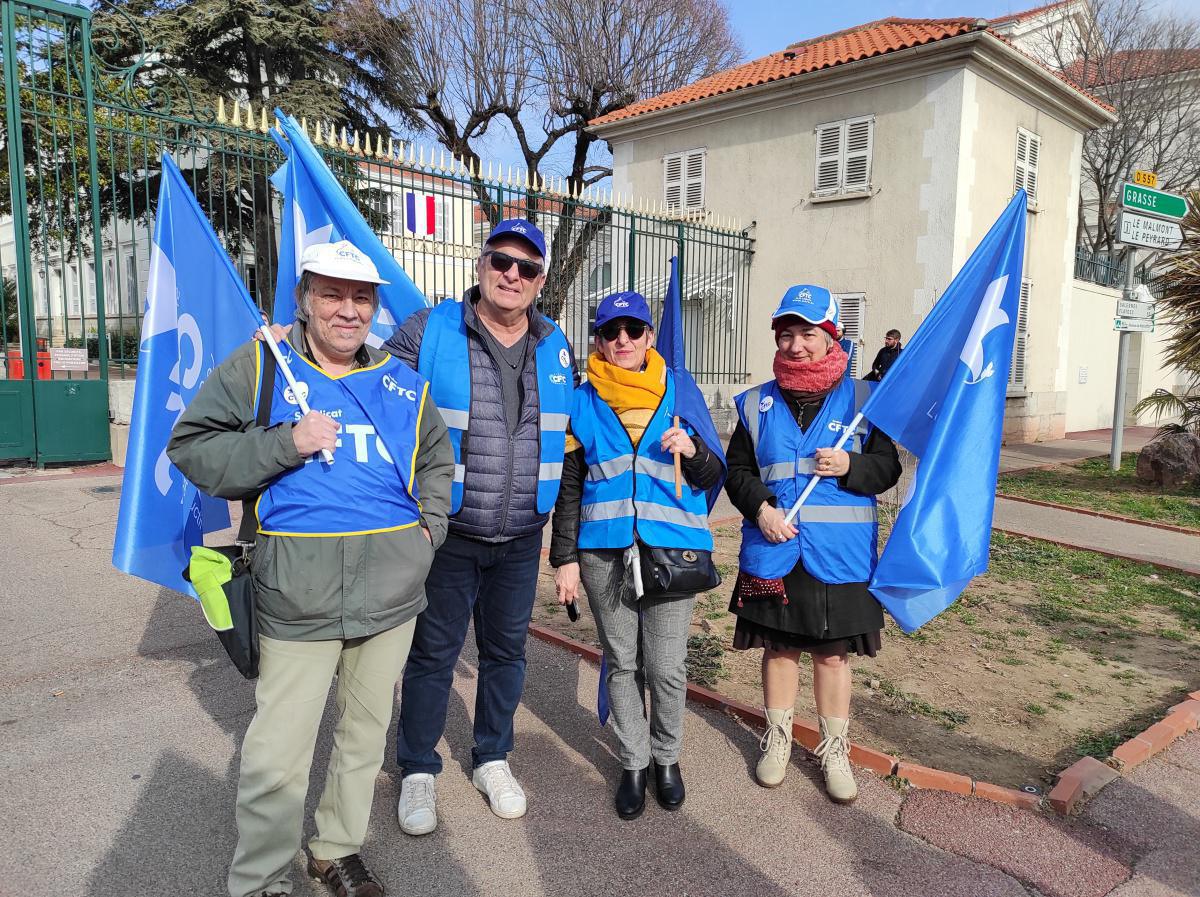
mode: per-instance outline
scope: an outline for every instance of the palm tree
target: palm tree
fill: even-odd
[[[1158,305],[1162,313],[1159,319],[1173,326],[1171,336],[1165,341],[1166,351],[1164,361],[1182,371],[1186,379],[1183,388],[1178,392],[1159,390],[1139,402],[1134,409],[1134,413],[1153,412],[1156,421],[1166,418],[1178,418],[1178,422],[1164,425],[1159,432],[1191,432],[1200,437],[1200,191],[1193,191],[1189,197],[1191,210],[1183,222],[1185,241],[1180,251],[1171,257],[1168,268],[1160,280],[1164,293]]]

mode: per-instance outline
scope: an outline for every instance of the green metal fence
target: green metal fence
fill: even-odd
[[[1,0],[4,32],[4,155],[0,167],[0,275],[0,381],[127,379],[134,374],[163,152],[171,152],[261,308],[270,309],[274,291],[281,200],[268,181],[283,157],[267,130],[273,122],[265,105],[228,100],[213,105],[190,95],[183,80],[161,64],[151,46],[129,56],[130,35],[138,26],[120,9],[90,11],[54,0]],[[527,217],[547,232],[551,269],[539,303],[584,354],[596,303],[608,292],[633,288],[659,304],[665,291],[669,257],[680,256],[690,366],[701,382],[741,381],[747,376],[745,318],[752,240],[733,227],[719,227],[699,216],[686,218],[604,200],[601,194],[569,195],[556,182],[533,182],[508,170],[469,170],[442,152],[372,134],[352,134],[325,124],[305,123],[307,132],[385,244],[431,303],[458,297],[475,282],[474,263],[492,225],[502,217]],[[87,370],[61,371],[46,360],[52,348],[85,349]],[[125,58],[112,58],[113,47],[124,47]]]

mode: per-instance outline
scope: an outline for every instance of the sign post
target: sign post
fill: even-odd
[[[1118,240],[1129,248],[1123,297],[1117,304],[1114,330],[1119,332],[1117,368],[1110,460],[1110,469],[1118,471],[1121,464],[1127,369],[1130,332],[1154,332],[1153,304],[1142,300],[1150,298],[1144,286],[1134,291],[1134,271],[1138,246],[1159,251],[1176,251],[1182,245],[1183,233],[1178,221],[1187,214],[1188,204],[1185,197],[1156,190],[1158,179],[1154,172],[1135,170],[1132,183],[1124,183],[1122,189],[1122,210],[1119,217]]]

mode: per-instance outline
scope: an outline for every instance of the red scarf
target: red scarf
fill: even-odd
[[[773,364],[773,373],[778,384],[783,389],[801,396],[809,396],[827,393],[846,372],[849,358],[838,342],[834,342],[825,355],[816,361],[805,361],[791,360],[785,357],[782,351],[777,351]]]

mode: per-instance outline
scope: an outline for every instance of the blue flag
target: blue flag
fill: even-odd
[[[304,249],[313,244],[348,240],[370,258],[388,284],[379,286],[380,305],[367,343],[379,347],[409,314],[429,304],[369,225],[328,167],[295,119],[275,110],[284,136],[272,129],[271,135],[287,156],[287,161],[271,178],[273,185],[284,195],[279,258],[273,314],[274,322],[288,324],[295,320],[295,288],[299,280],[300,262]]]
[[[950,606],[973,578],[987,571],[1008,374],[1013,349],[1023,268],[1027,198],[1021,189],[973,253],[863,407],[865,417],[920,459],[913,484],[902,506],[869,587],[905,632],[913,631]]]
[[[164,154],[157,212],[150,259],[148,291],[142,330],[128,449],[113,554],[113,565],[125,572],[195,597],[194,589],[181,577],[193,545],[203,544],[203,534],[230,526],[227,502],[200,493],[170,462],[165,451],[173,426],[202,385],[208,373],[249,336],[260,321],[242,281],[174,162]]]
[[[681,298],[677,259],[673,256],[670,261],[670,278],[654,346],[664,358],[667,366],[672,371],[675,385],[675,404],[674,413],[687,422],[710,450],[719,458],[723,471],[728,469],[720,439],[717,433],[702,392],[686,367]],[[708,493],[708,507],[711,512],[720,494],[725,478],[724,473]]]

